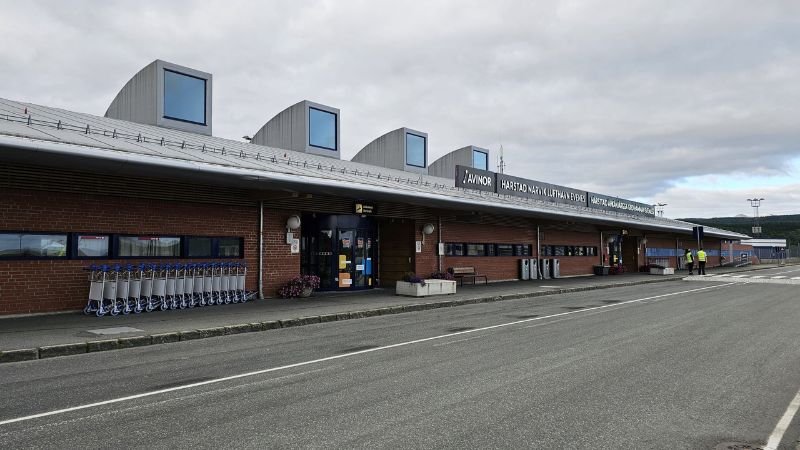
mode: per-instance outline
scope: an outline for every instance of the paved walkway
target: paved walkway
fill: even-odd
[[[456,294],[423,298],[403,297],[395,295],[393,291],[378,289],[368,291],[344,293],[318,293],[308,299],[274,299],[258,300],[242,304],[235,304],[151,313],[98,317],[76,313],[0,318],[0,363],[156,344],[315,323],[413,311],[508,299],[538,296],[683,279],[687,271],[679,271],[675,276],[658,276],[638,273],[603,277],[594,276],[566,278],[551,280],[519,281],[459,286]],[[717,268],[708,270],[709,274],[772,268],[776,265],[762,265],[748,268]]]

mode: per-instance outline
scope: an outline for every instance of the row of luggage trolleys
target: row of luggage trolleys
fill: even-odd
[[[86,315],[96,314],[98,316],[150,312],[155,310],[180,309],[223,304],[245,302],[253,295],[245,291],[245,283],[247,268],[245,263],[213,262],[182,264],[178,263],[164,264],[143,263],[136,265],[93,265],[88,268],[90,285],[88,301],[84,311]]]

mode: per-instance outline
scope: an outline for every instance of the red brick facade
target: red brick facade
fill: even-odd
[[[247,289],[255,291],[257,287],[259,207],[231,206],[70,193],[12,190],[4,190],[0,200],[0,231],[29,232],[73,232],[151,235],[232,236],[244,238],[244,262],[248,264]],[[145,258],[109,260],[0,260],[0,314],[34,313],[81,309],[85,304],[88,290],[87,273],[82,269],[91,264],[135,264],[154,260]],[[291,255],[290,246],[285,243],[286,220],[293,212],[282,210],[266,210],[264,216],[264,293],[268,296],[274,295],[277,288],[301,270],[299,254]]]
[[[257,290],[259,209],[255,199],[250,207],[190,202],[183,200],[158,200],[49,190],[33,191],[7,188],[0,197],[0,232],[131,234],[135,235],[243,237],[244,262],[248,264],[247,290]],[[433,234],[425,236],[421,251],[413,254],[413,271],[424,277],[440,269],[469,266],[492,281],[519,279],[519,256],[438,256],[438,241],[464,243],[520,244],[530,246],[531,258],[538,256],[536,223],[532,221],[510,221],[505,225],[438,220],[434,213],[427,218],[413,220],[413,235],[384,235],[381,240],[388,245],[387,240],[414,248],[413,240],[423,241],[422,229],[427,222],[435,226]],[[148,258],[109,260],[0,260],[0,315],[38,313],[81,309],[85,305],[88,292],[87,273],[82,269],[91,264],[134,264],[154,261]],[[264,209],[264,296],[271,297],[290,278],[300,273],[301,254],[291,254],[290,245],[286,244],[286,220],[293,214],[301,214],[300,209]],[[562,276],[593,274],[593,266],[600,263],[607,248],[601,241],[601,232],[590,226],[561,225],[551,222],[542,225],[541,245],[597,247],[598,254],[590,256],[549,256],[559,258]],[[677,238],[665,236],[648,238],[647,248],[696,248],[690,237]],[[705,239],[706,250],[728,249],[719,239]],[[645,245],[639,247],[638,263],[645,264]],[[719,256],[711,256],[708,266],[719,265]],[[625,242],[640,242],[642,238],[631,236]],[[677,258],[671,256],[670,265],[677,267]],[[295,236],[300,237],[300,230],[294,230]],[[394,229],[385,224],[385,230]]]
[[[451,222],[443,222],[441,228],[442,243],[489,243],[530,245],[532,253],[529,257],[516,256],[442,256],[442,271],[454,267],[474,267],[477,273],[487,276],[489,281],[515,280],[519,278],[519,260],[525,258],[533,258],[537,256],[537,235],[535,225],[519,227]],[[568,231],[547,231],[542,233],[541,245],[563,245],[588,246],[599,247],[599,233]],[[424,277],[438,269],[437,242],[439,229],[433,235],[427,237],[421,253],[416,253],[415,264],[416,273]],[[558,256],[562,276],[585,275],[592,274],[594,265],[599,264],[600,256]],[[427,221],[416,221],[416,240],[422,240],[421,228]],[[434,219],[427,222],[435,223]]]

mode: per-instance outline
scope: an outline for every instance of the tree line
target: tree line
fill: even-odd
[[[776,215],[772,216],[759,217],[759,221],[762,231],[758,238],[773,239],[786,239],[789,246],[797,246],[800,242],[800,215]],[[749,235],[755,237],[752,233],[752,229],[755,220],[751,217],[722,217],[720,218],[694,218],[678,219],[706,226],[714,227]]]

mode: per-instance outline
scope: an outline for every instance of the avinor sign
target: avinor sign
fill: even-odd
[[[623,199],[597,194],[533,180],[525,179],[488,171],[476,169],[471,167],[458,165],[456,169],[455,186],[461,188],[478,190],[535,199],[542,201],[586,207],[603,210],[623,212],[638,215],[655,215],[655,209],[650,205]]]

